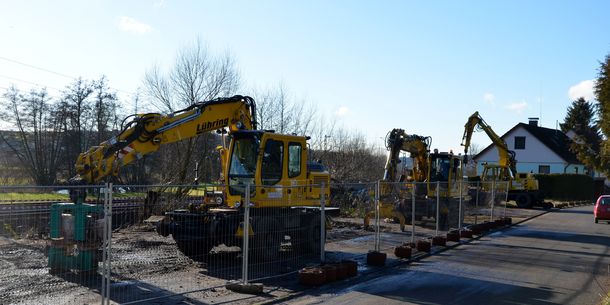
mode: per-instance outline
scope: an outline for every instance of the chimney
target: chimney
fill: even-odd
[[[538,117],[530,117],[529,119],[528,117],[529,123],[529,125],[533,126],[538,127],[538,123],[539,119]]]

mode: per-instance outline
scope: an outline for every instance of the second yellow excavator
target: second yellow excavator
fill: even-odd
[[[440,206],[439,217],[443,218],[442,223],[446,225],[446,217],[449,212],[450,198],[460,195],[458,179],[461,179],[461,161],[459,157],[452,154],[435,151],[430,153],[431,137],[412,134],[407,134],[403,129],[395,128],[389,132],[386,138],[386,146],[388,154],[383,178],[380,182],[379,198],[380,202],[380,217],[397,219],[400,223],[401,229],[404,230],[405,223],[412,218],[412,211],[411,200],[415,197],[416,212],[414,216],[418,220],[424,217],[436,217],[436,198],[442,199]],[[407,171],[401,171],[399,165],[402,161],[400,157],[400,152],[408,152],[413,162],[411,169]],[[374,212],[369,212],[365,217],[364,222],[365,228],[369,225],[370,219],[374,216]],[[415,193],[413,197],[411,192]]]
[[[536,206],[549,207],[544,203],[544,199],[539,191],[538,184],[538,180],[530,173],[518,173],[516,168],[517,162],[515,156],[515,152],[509,149],[505,141],[493,131],[490,125],[486,123],[477,111],[470,116],[466,124],[461,145],[464,146],[464,150],[465,156],[468,156],[468,152],[471,142],[472,135],[475,129],[484,131],[498,150],[498,164],[484,164],[483,172],[480,179],[483,183],[483,188],[489,188],[491,184],[483,182],[507,182],[508,186],[508,200],[513,200],[517,203],[518,207],[525,208],[529,208]]]

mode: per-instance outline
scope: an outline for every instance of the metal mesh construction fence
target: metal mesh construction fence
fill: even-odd
[[[326,262],[365,256],[369,251],[392,252],[395,246],[444,235],[453,230],[506,216],[530,215],[507,207],[506,184],[458,181],[452,185],[440,183],[379,183],[330,184],[330,193],[305,202],[299,199],[305,188],[319,188],[318,194],[324,194],[324,185],[260,186],[241,186],[244,192],[239,202],[227,202],[226,189],[221,185],[115,185],[76,187],[0,187],[0,280],[7,284],[0,287],[0,303],[42,304],[123,303],[145,302],[155,298],[169,297],[222,286],[229,282],[272,281],[276,278],[296,273],[302,267]],[[89,194],[84,204],[74,204],[68,190]],[[265,206],[261,205],[260,194],[265,194]]]
[[[507,215],[506,211],[508,194],[507,191],[508,182],[469,182],[467,186],[469,196],[468,200],[464,201],[464,216],[463,225],[471,225],[494,221],[494,220]]]
[[[101,266],[104,220],[104,186],[73,187],[59,186],[47,187],[25,186],[1,186],[0,191],[0,282],[0,304],[81,304],[101,301],[102,265]],[[68,194],[70,190],[76,193],[88,192],[90,196],[86,202],[78,206],[70,204],[70,199]]]

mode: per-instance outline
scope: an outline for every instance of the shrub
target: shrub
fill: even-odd
[[[594,199],[595,191],[593,178],[587,175],[575,174],[538,174],[534,176],[538,179],[540,192],[541,192],[545,199],[566,200],[587,200]]]

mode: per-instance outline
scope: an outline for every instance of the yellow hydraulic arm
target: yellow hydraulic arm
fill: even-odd
[[[428,163],[428,156],[431,143],[431,138],[417,135],[412,135],[406,134],[404,130],[400,129],[393,129],[388,135],[386,142],[387,149],[390,151],[385,167],[383,181],[394,182],[398,179],[396,171],[397,165],[399,161],[399,157],[400,151],[405,151],[410,153],[412,158],[414,158],[413,177],[414,181],[423,181],[427,178],[429,166]]]
[[[397,170],[397,166],[400,161],[399,157],[401,151],[409,152],[414,160],[413,169],[413,181],[422,182],[428,178],[429,172],[429,148],[431,144],[431,138],[417,135],[412,135],[408,134],[402,129],[397,128],[390,131],[386,137],[386,148],[390,151],[386,162],[383,181],[388,183],[384,183],[380,185],[380,215],[385,218],[393,217],[399,219],[401,230],[404,230],[406,221],[405,217],[400,211],[396,209],[396,201],[398,198],[394,196],[401,191],[399,185],[391,182],[399,182]],[[371,211],[365,215],[364,222],[364,226],[368,227],[370,220],[373,216],[375,212]]]
[[[95,183],[111,175],[117,175],[122,166],[129,164],[147,154],[157,151],[161,145],[188,139],[210,131],[228,127],[230,133],[243,129],[256,129],[255,110],[255,103],[252,98],[245,96],[234,96],[229,98],[220,98],[209,101],[196,103],[186,108],[167,115],[156,113],[138,114],[130,116],[131,121],[123,124],[121,132],[111,139],[91,148],[87,151],[79,155],[76,164],[77,177],[88,183]]]
[[[498,150],[499,158],[498,165],[501,167],[508,168],[514,177],[517,173],[515,155],[514,151],[510,150],[504,140],[494,132],[492,128],[484,121],[477,111],[470,116],[466,124],[461,145],[464,146],[464,153],[466,158],[471,141],[473,131],[477,128],[484,131],[496,146]]]

